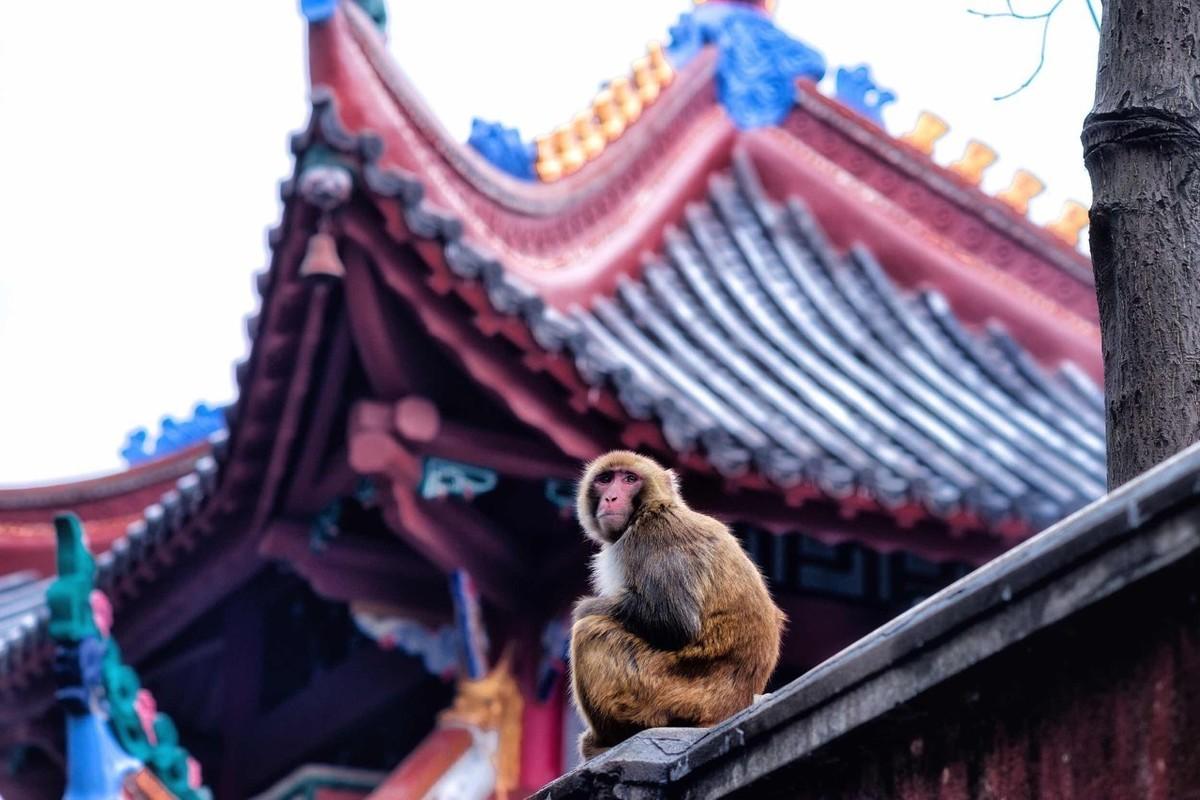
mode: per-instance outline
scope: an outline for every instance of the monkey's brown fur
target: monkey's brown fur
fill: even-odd
[[[577,494],[577,515],[586,535],[602,544],[593,564],[593,586],[597,596],[581,598],[575,608],[570,657],[573,694],[589,729],[579,741],[584,758],[590,758],[646,728],[666,726],[710,726],[747,707],[766,684],[777,663],[784,616],[771,599],[761,574],[724,523],[689,509],[680,497],[674,474],[648,458],[631,452],[616,450],[588,464]],[[607,535],[594,518],[597,499],[592,487],[598,474],[611,470],[632,470],[645,481],[625,530]]]

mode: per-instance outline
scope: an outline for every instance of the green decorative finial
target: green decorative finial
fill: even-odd
[[[212,800],[208,788],[194,783],[188,752],[180,744],[176,729],[169,717],[157,711],[152,695],[142,688],[136,670],[124,663],[117,643],[108,636],[109,612],[100,612],[106,619],[98,625],[92,601],[99,608],[108,608],[108,603],[95,588],[96,564],[87,547],[82,524],[76,514],[64,513],[55,517],[58,577],[47,589],[46,598],[50,613],[50,635],[58,643],[60,654],[73,654],[77,661],[85,639],[96,639],[103,652],[96,680],[103,704],[85,706],[83,713],[101,713],[122,752],[142,762],[178,800]],[[74,680],[88,680],[78,673]]]
[[[87,636],[99,634],[93,615],[90,598],[94,585],[95,563],[85,544],[82,525],[76,514],[64,513],[55,517],[58,579],[48,587],[46,597],[50,615],[49,631],[53,639],[59,642],[77,643]]]

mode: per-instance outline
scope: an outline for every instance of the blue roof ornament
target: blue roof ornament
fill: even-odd
[[[838,101],[883,127],[882,110],[884,106],[896,100],[896,95],[893,91],[879,87],[871,75],[870,67],[864,64],[853,68],[839,67],[836,74],[835,96]]]
[[[300,9],[302,14],[308,22],[313,23],[323,22],[331,17],[336,9],[337,5],[337,0],[300,0]]]
[[[670,30],[671,41],[667,49],[668,57],[677,70],[695,57],[705,45],[714,44],[719,52],[716,77],[718,98],[738,127],[747,129],[779,124],[794,104],[796,79],[820,80],[825,74],[825,59],[819,52],[792,38],[777,27],[768,15],[758,8],[742,4],[709,2],[683,15]]]
[[[535,145],[531,142],[522,142],[518,129],[473,117],[468,144],[499,169],[519,179],[533,181],[536,177],[534,169],[535,157]]]
[[[132,466],[179,451],[205,440],[212,434],[225,428],[224,415],[220,409],[213,408],[204,403],[197,403],[190,418],[180,419],[164,416],[160,421],[160,434],[152,440],[146,428],[138,428],[128,434],[120,453],[127,465]]]
[[[67,773],[63,800],[114,800],[125,796],[125,786],[131,775],[143,769],[142,763],[125,753],[117,742],[99,707],[90,707],[83,713],[66,713]]]
[[[302,14],[309,23],[321,23],[331,18],[338,5],[338,0],[300,0],[300,9]],[[387,18],[386,6],[384,0],[354,0],[363,9],[372,20],[380,31],[385,31]]]

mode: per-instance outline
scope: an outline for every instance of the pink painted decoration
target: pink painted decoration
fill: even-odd
[[[97,589],[93,589],[89,596],[89,600],[94,622],[102,638],[109,638],[113,620],[113,612],[111,603],[105,594]]]
[[[154,722],[157,711],[156,701],[151,693],[145,689],[139,689],[134,702],[134,707],[148,740],[152,744],[157,744],[156,734],[154,730]]]
[[[194,757],[188,756],[187,760],[188,772],[188,783],[189,787],[197,789],[203,785],[201,765]]]

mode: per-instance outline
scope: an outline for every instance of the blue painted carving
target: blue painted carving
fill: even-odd
[[[175,452],[205,440],[212,434],[225,428],[224,416],[220,409],[215,409],[204,403],[197,403],[190,418],[180,420],[165,415],[160,422],[160,434],[152,440],[146,428],[138,428],[129,433],[120,453],[127,465],[132,466]]]
[[[871,75],[870,66],[860,65],[851,69],[839,67],[836,74],[835,96],[838,101],[883,127],[882,110],[884,106],[895,101],[897,97],[893,91],[879,87]]]
[[[107,646],[96,632],[85,637],[77,643],[66,641],[56,649],[52,670],[58,687],[55,696],[68,714],[87,714],[102,691],[102,668]]]
[[[378,502],[378,494],[377,489],[373,481],[369,478],[364,476],[360,478],[355,488],[354,494],[354,498],[359,504],[365,508],[372,508],[376,506]]]
[[[792,106],[795,94],[795,81],[800,78],[819,80],[825,75],[825,59],[819,52],[794,39],[776,27],[769,16],[755,7],[730,3],[706,3],[680,17],[678,23],[670,29],[671,40],[666,53],[677,69],[688,63],[705,45],[714,44],[719,51],[716,77],[718,98],[739,128],[746,129],[779,124]]]
[[[330,542],[337,537],[340,532],[339,525],[341,510],[341,500],[335,499],[319,512],[311,525],[309,533],[309,541],[310,549],[316,552],[324,551]]]
[[[573,509],[575,502],[575,486],[573,482],[552,479],[545,481],[545,496],[561,513],[570,513]]]
[[[498,476],[495,471],[485,468],[434,457],[425,458],[420,486],[421,496],[426,499],[439,499],[452,496],[465,498],[469,500],[493,490],[498,483]]]
[[[460,637],[457,628],[449,625],[431,629],[417,621],[397,616],[385,616],[364,612],[355,611],[352,616],[358,628],[385,650],[397,649],[403,652],[420,658],[427,672],[445,679],[452,678],[459,673],[460,647]]]
[[[562,620],[551,620],[544,628],[541,642],[543,651],[541,661],[539,665],[536,686],[536,697],[541,702],[548,701],[559,679],[566,675],[570,644],[570,625]]]
[[[450,575],[450,587],[454,610],[458,639],[461,649],[461,663],[466,677],[473,680],[481,679],[488,673],[488,661],[489,641],[483,621],[478,590],[470,574],[465,569],[457,569]]]
[[[121,788],[129,774],[146,766],[178,800],[211,800],[210,791],[199,783],[198,767],[179,743],[173,722],[155,708],[152,695],[142,688],[136,672],[123,662],[119,648],[109,634],[112,608],[104,594],[95,588],[95,563],[88,549],[82,524],[74,514],[59,514],[55,519],[58,577],[45,592],[51,617],[49,631],[55,645],[54,674],[58,688],[56,695],[66,717],[67,757],[67,800],[124,797]]]
[[[129,775],[142,767],[142,763],[124,750],[115,737],[105,710],[108,705],[104,688],[103,669],[108,646],[93,625],[93,631],[80,639],[58,638],[59,645],[56,649],[53,670],[57,686],[56,696],[64,712],[68,757],[64,800],[86,800],[122,796],[121,789]]]
[[[309,548],[315,552],[323,552],[340,533],[340,522],[344,507],[342,498],[335,498],[316,515],[309,529]],[[365,509],[373,508],[377,503],[377,491],[373,482],[368,477],[361,477],[352,494],[353,499]]]
[[[535,145],[531,142],[523,142],[517,129],[495,122],[473,118],[468,144],[495,166],[507,173],[523,180],[532,181],[536,178],[534,166],[536,157]]]
[[[66,714],[67,772],[63,800],[93,800],[126,797],[123,788],[128,777],[142,768],[143,764],[124,752],[114,737],[101,711],[97,708],[82,714]]]

